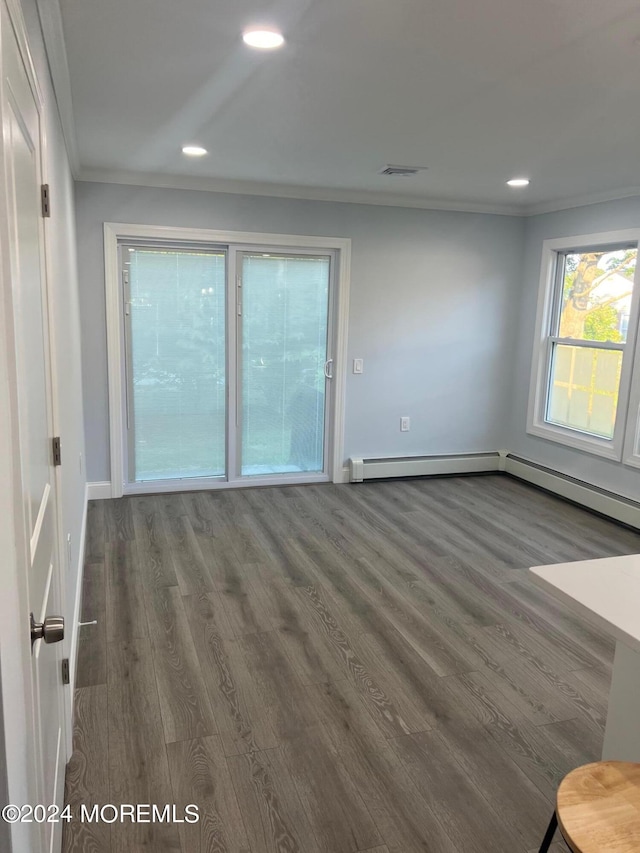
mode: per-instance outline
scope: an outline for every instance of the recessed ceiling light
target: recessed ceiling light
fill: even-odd
[[[205,155],[208,153],[206,149],[200,146],[194,145],[186,145],[182,147],[182,153],[188,156],[195,157],[200,157]]]
[[[249,46],[260,49],[272,49],[280,47],[284,44],[284,38],[281,33],[275,30],[263,29],[248,29],[243,34],[243,41]]]
[[[525,187],[530,184],[530,180],[526,178],[512,178],[506,182],[508,186],[513,187]]]

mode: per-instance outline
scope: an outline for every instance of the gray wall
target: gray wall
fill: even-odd
[[[554,469],[634,499],[640,499],[640,475],[637,469],[626,468],[620,464],[526,434],[526,422],[529,386],[543,241],[547,239],[585,234],[625,228],[640,227],[640,197],[599,204],[528,218],[526,225],[523,265],[523,283],[518,325],[517,346],[514,354],[514,377],[511,397],[512,401],[508,437],[508,449],[512,452]]]
[[[504,446],[519,288],[525,221],[511,217],[283,199],[79,182],[76,191],[88,480],[109,481],[108,401],[102,225],[104,221],[344,237],[352,238],[352,268],[348,358],[364,357],[365,371],[361,377],[348,372],[345,457],[440,453],[492,449]],[[399,433],[399,416],[411,416],[411,432]]]

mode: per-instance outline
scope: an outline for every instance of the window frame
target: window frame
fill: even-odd
[[[550,239],[543,241],[543,247],[527,417],[527,433],[579,450],[619,462],[625,457],[625,464],[640,466],[639,441],[630,439],[630,432],[636,435],[636,423],[630,424],[634,401],[636,414],[640,405],[640,365],[636,350],[640,296],[640,262],[636,267],[627,338],[624,344],[601,342],[593,342],[600,346],[560,337],[557,333],[560,302],[558,297],[563,267],[558,261],[567,253],[576,252],[611,250],[635,243],[640,254],[640,228],[614,231]],[[554,346],[558,345],[585,346],[591,349],[612,349],[623,353],[616,418],[613,437],[611,439],[547,421],[546,416],[551,378],[551,363]]]
[[[623,450],[623,465],[640,468],[640,346],[636,345],[639,333],[638,327],[640,323],[640,308],[639,310],[639,319],[635,330],[636,346],[632,361],[632,374]]]
[[[137,240],[225,246],[232,245],[258,251],[274,250],[322,252],[334,256],[334,336],[333,341],[334,363],[332,416],[327,425],[330,436],[326,457],[327,473],[316,479],[337,483],[348,482],[348,469],[344,466],[345,416],[351,244],[351,238],[217,230],[124,223],[105,222],[103,226],[104,246],[105,300],[107,328],[107,359],[109,406],[110,490],[113,498],[133,493],[125,468],[125,418],[123,385],[124,381],[123,304],[118,245],[119,241]],[[196,479],[175,481],[163,485],[157,480],[150,486],[135,489],[135,494],[211,489],[214,481],[216,488],[262,485],[256,477],[237,481],[208,478],[199,483]],[[229,345],[235,328],[235,315],[228,320]],[[236,271],[228,267],[228,275],[235,282]],[[229,312],[233,303],[228,300]],[[285,482],[278,476],[279,485]]]

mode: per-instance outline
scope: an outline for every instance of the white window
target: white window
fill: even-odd
[[[640,231],[619,232],[545,241],[544,247],[527,431],[539,436],[613,459],[621,460],[626,430],[633,371],[632,366],[638,314],[637,258]]]

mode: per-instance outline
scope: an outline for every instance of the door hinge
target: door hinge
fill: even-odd
[[[41,185],[41,199],[42,217],[46,218],[50,217],[50,192],[48,183]]]
[[[62,682],[66,685],[70,683],[70,672],[69,659],[66,658],[62,660]]]
[[[53,466],[61,466],[61,442],[60,437],[54,437],[52,440]]]

